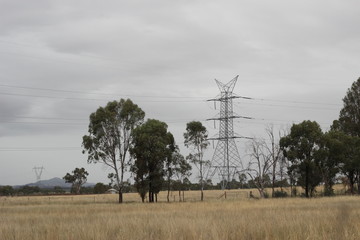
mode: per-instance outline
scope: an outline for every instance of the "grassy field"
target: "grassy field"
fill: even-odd
[[[296,198],[255,200],[249,199],[244,191],[234,190],[227,193],[227,199],[219,198],[223,193],[222,191],[205,191],[205,202],[194,201],[199,197],[199,192],[185,192],[186,202],[180,202],[144,204],[139,202],[139,197],[135,194],[125,194],[126,204],[116,204],[117,195],[56,196],[44,197],[24,197],[0,198],[0,239],[27,239],[31,240],[54,239],[153,239],[335,239],[360,239],[360,198],[348,196],[310,199]],[[166,193],[161,193],[158,200],[165,201]]]

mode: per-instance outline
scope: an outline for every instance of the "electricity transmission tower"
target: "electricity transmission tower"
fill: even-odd
[[[233,110],[233,104],[232,100],[239,97],[233,95],[233,90],[237,81],[238,77],[237,75],[236,77],[226,84],[222,83],[215,79],[221,93],[219,98],[211,99],[207,101],[220,101],[220,117],[216,118],[206,119],[209,120],[215,120],[220,121],[219,128],[219,133],[218,137],[214,138],[210,138],[207,140],[217,140],[217,143],[213,157],[211,162],[209,174],[211,179],[217,171],[221,180],[221,186],[223,190],[229,187],[229,183],[242,166],[242,164],[238,150],[235,141],[236,138],[247,138],[245,137],[239,137],[234,135],[233,123],[233,119],[238,118],[246,118],[251,119],[247,117],[235,116]]]
[[[41,177],[42,173],[45,168],[43,166],[41,167],[34,167],[33,170],[35,171],[36,179],[37,181],[41,180]]]

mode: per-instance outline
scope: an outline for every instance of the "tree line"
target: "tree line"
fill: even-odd
[[[203,153],[206,147],[207,132],[200,122],[191,122],[187,124],[186,133],[184,134],[186,146],[194,150],[193,153],[186,157],[182,156],[171,132],[169,132],[167,124],[161,121],[154,119],[147,119],[145,122],[145,113],[139,106],[135,104],[129,99],[122,99],[118,101],[109,102],[105,107],[99,107],[95,112],[90,115],[90,121],[88,129],[88,135],[83,136],[82,146],[84,147],[83,153],[87,153],[88,157],[88,163],[102,163],[114,171],[108,175],[119,194],[119,203],[123,202],[124,182],[124,175],[128,171],[134,175],[135,187],[144,203],[147,194],[149,202],[156,202],[158,193],[165,185],[168,192],[167,196],[168,202],[170,191],[174,184],[178,184],[178,188],[184,188],[185,180],[191,175],[191,162],[200,167],[200,174],[202,177]]]
[[[89,163],[102,163],[114,171],[109,175],[119,193],[119,203],[123,202],[123,195],[125,183],[124,174],[131,171],[135,181],[134,185],[142,200],[148,195],[148,202],[156,202],[159,191],[165,188],[169,193],[175,183],[183,184],[191,173],[191,163],[198,169],[200,192],[203,201],[203,191],[206,184],[205,171],[210,161],[204,160],[204,153],[208,145],[206,128],[199,122],[195,121],[187,123],[184,135],[184,144],[191,151],[187,157],[182,156],[172,134],[168,130],[167,123],[154,119],[145,119],[145,112],[128,98],[110,102],[104,107],[99,107],[89,118],[88,134],[84,136],[82,141],[83,153],[87,153]],[[270,184],[273,196],[275,192],[275,185],[281,182],[286,186],[287,180],[291,186],[299,185],[305,189],[305,197],[313,197],[316,188],[320,183],[324,183],[324,195],[334,195],[333,187],[338,176],[344,176],[352,194],[360,192],[360,77],[348,90],[343,100],[343,107],[340,112],[339,119],[333,121],[329,131],[323,132],[318,123],[314,121],[306,120],[298,124],[293,124],[289,131],[279,135],[280,140],[276,141],[274,130],[270,125],[266,130],[268,139],[255,139],[250,142],[248,147],[249,163],[247,168],[238,173],[239,179],[248,177],[250,182],[258,188],[261,198],[265,195],[264,188]]]
[[[251,143],[249,149],[250,162],[247,171],[247,175],[254,180],[261,196],[264,197],[264,183],[267,183],[266,177],[270,175],[272,183],[272,193],[274,196],[274,182],[276,178],[287,178],[291,187],[295,192],[296,188],[292,188],[294,186],[300,186],[305,190],[304,197],[313,197],[317,186],[322,184],[324,188],[324,195],[329,196],[334,195],[334,185],[339,178],[349,187],[348,192],[351,194],[360,193],[360,77],[348,90],[343,100],[343,107],[340,112],[339,119],[334,120],[329,131],[323,132],[319,124],[315,121],[306,120],[298,124],[293,124],[287,133],[279,133],[279,142],[275,142],[273,129],[270,125],[266,130],[268,137],[267,139],[254,139]]]

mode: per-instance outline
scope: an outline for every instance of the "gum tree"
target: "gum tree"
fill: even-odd
[[[126,100],[122,99],[119,101],[114,101],[110,102],[104,107],[99,107],[95,112],[90,115],[90,121],[88,129],[88,135],[83,136],[83,153],[88,153],[88,163],[101,163],[112,169],[116,187],[119,192],[119,203],[123,203],[124,174],[130,160],[129,151],[133,130],[143,122],[145,115],[141,108],[140,108],[129,99]]]
[[[303,122],[292,126],[289,134],[280,139],[280,146],[283,151],[284,156],[291,164],[289,170],[290,174],[294,174],[297,178],[298,184],[304,188],[306,197],[312,197],[314,191],[316,187],[321,181],[320,167],[317,159],[316,154],[320,147],[322,136],[323,134],[319,125],[317,122],[307,121],[303,121]]]
[[[130,152],[135,161],[131,169],[135,176],[135,185],[144,203],[145,198],[147,191],[149,194],[149,202],[157,202],[157,193],[161,190],[165,173],[164,169],[166,161],[168,161],[176,150],[176,146],[174,140],[173,135],[167,131],[167,125],[163,122],[153,119],[148,119],[145,123],[134,129],[132,143]]]
[[[87,171],[83,168],[75,168],[72,172],[72,174],[68,173],[63,177],[66,183],[71,183],[72,185],[72,191],[76,193],[76,194],[80,194],[81,187],[87,182],[87,176],[89,175]]]
[[[193,163],[199,171],[200,184],[201,188],[201,201],[203,201],[203,192],[205,183],[204,178],[204,171],[206,166],[209,162],[204,160],[204,153],[209,143],[207,140],[208,134],[205,126],[203,126],[201,122],[194,121],[187,123],[186,130],[184,134],[185,139],[184,143],[186,147],[191,149],[192,152],[186,157]]]

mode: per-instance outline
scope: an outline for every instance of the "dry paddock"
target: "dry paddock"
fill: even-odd
[[[166,193],[161,193],[159,197],[160,203],[140,203],[139,198],[136,194],[125,194],[125,204],[116,204],[117,195],[56,196],[0,198],[0,239],[27,239],[31,240],[54,239],[145,239],[360,239],[360,198],[356,196],[347,196],[324,198],[305,199],[301,198],[267,199],[257,200],[247,198],[247,193],[228,192],[226,200],[222,191],[205,191],[205,202],[196,201],[200,192],[185,192],[185,202],[178,202],[175,197],[178,193],[173,193],[171,203],[165,203]]]

